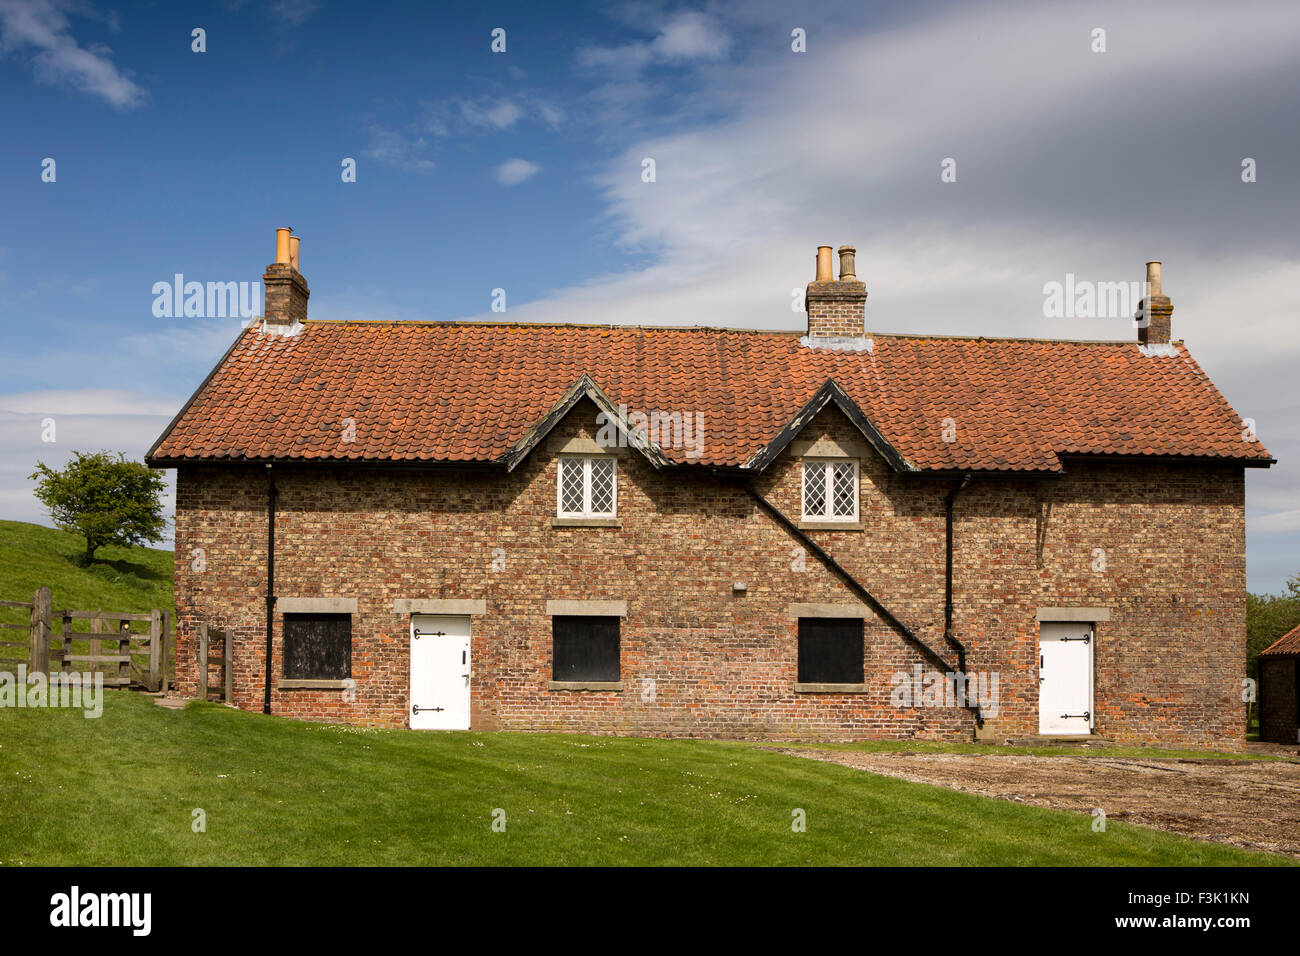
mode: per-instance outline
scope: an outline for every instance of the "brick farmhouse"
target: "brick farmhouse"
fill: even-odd
[[[265,318],[246,327],[147,455],[152,467],[176,469],[177,686],[196,692],[200,624],[233,635],[233,703],[286,716],[369,725],[788,739],[1101,737],[1115,741],[1208,744],[1245,737],[1245,469],[1273,461],[1171,331],[1171,306],[1152,262],[1133,341],[1075,341],[869,334],[852,247],[841,247],[838,279],[825,246],[806,292],[806,331],[452,322],[311,321],[307,284],[298,269],[297,239],[282,229],[265,276]]]

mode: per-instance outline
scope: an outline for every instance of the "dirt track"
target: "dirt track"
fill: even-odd
[[[1197,838],[1300,857],[1300,760],[1256,761],[1206,758],[1202,760],[1095,756],[1013,756],[911,752],[863,752],[773,748],[793,756],[824,760],[907,780],[940,785],[967,792],[1039,806],[1085,812],[1101,807],[1108,817]]]

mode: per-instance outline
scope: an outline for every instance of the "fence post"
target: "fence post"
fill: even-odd
[[[131,675],[130,620],[122,619],[119,623],[118,655],[127,658],[119,662],[118,677],[126,680],[122,686],[126,687],[130,685]]]
[[[208,680],[207,670],[209,635],[207,622],[202,622],[199,628],[198,679],[198,696],[200,700],[207,700]]]
[[[233,701],[233,683],[232,630],[228,628],[224,633],[223,665],[224,677],[224,702],[230,705]]]
[[[164,610],[161,614],[161,645],[160,668],[160,690],[165,693],[169,687],[168,669],[171,659],[168,649],[171,640],[170,615]]]
[[[62,616],[61,671],[68,672],[72,671],[71,660],[71,636],[73,625],[73,619],[66,610]]]
[[[102,670],[102,664],[99,660],[103,653],[102,648],[102,640],[97,636],[92,636],[90,640],[89,660],[88,664],[89,668],[88,672],[93,680],[93,674]],[[91,620],[90,634],[99,635],[102,629],[102,606],[100,606]]]
[[[29,672],[49,674],[49,652],[51,621],[51,591],[47,586],[41,586],[36,591],[33,598],[31,616],[29,662]]]
[[[149,633],[150,637],[149,654],[149,690],[157,692],[163,690],[160,664],[162,639],[161,615],[159,609],[153,608],[150,613]]]

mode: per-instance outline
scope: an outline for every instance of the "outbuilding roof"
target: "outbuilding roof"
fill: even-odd
[[[1277,641],[1261,652],[1259,656],[1279,657],[1300,656],[1300,625],[1285,634]]]

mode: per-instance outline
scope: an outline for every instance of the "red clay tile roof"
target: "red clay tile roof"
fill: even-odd
[[[1300,655],[1300,625],[1288,632],[1276,642],[1260,652],[1261,656],[1295,656]]]
[[[151,464],[195,460],[369,460],[422,462],[500,461],[585,372],[614,403],[626,403],[629,410],[695,412],[702,416],[703,455],[691,461],[683,449],[663,449],[673,462],[738,467],[772,442],[830,378],[836,382],[912,470],[1061,471],[1060,454],[1193,456],[1266,464],[1272,460],[1261,443],[1242,441],[1242,422],[1180,343],[1172,356],[1147,356],[1133,343],[874,335],[871,352],[813,350],[791,333],[712,329],[469,323],[308,322],[292,337],[267,336],[254,326],[246,330],[149,454]],[[355,421],[355,442],[341,441],[344,418]],[[956,441],[943,441],[945,418],[954,420]]]

